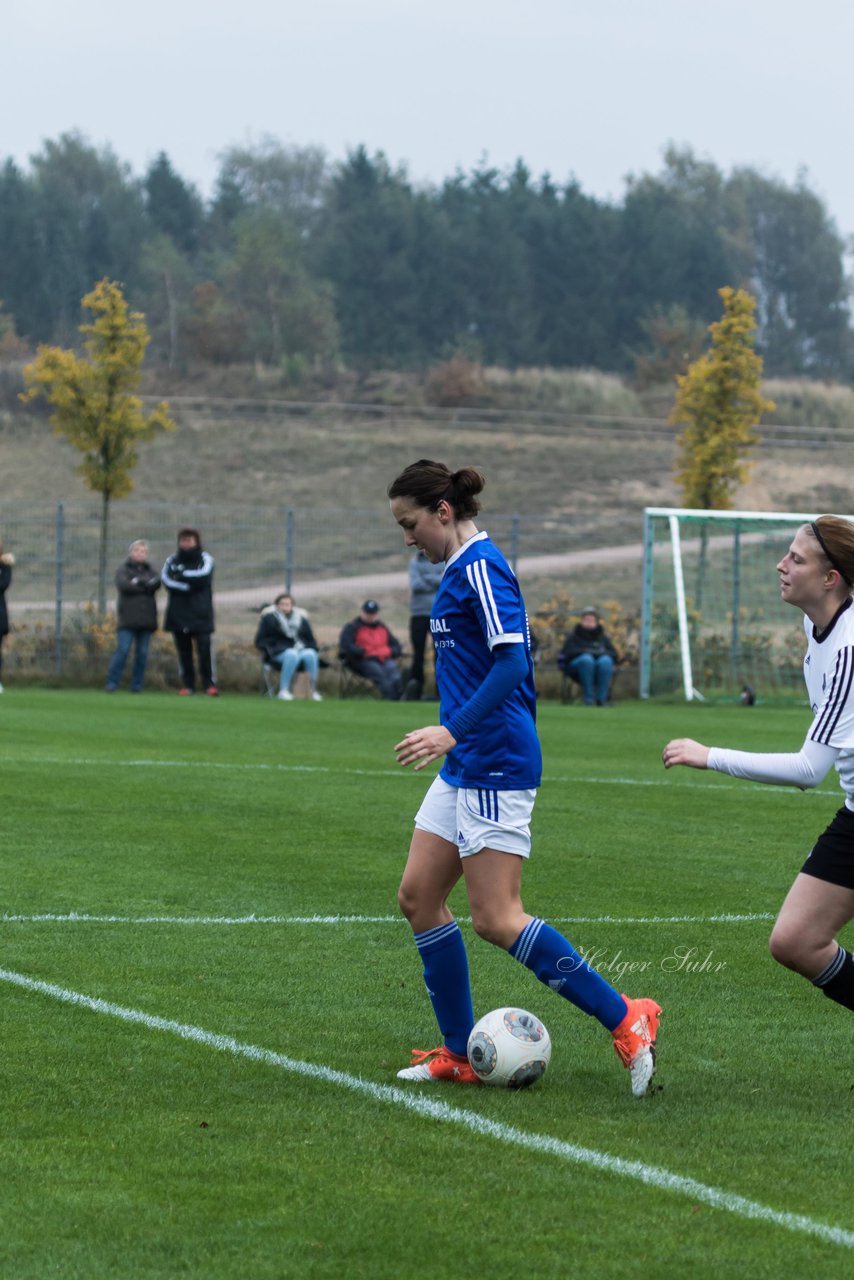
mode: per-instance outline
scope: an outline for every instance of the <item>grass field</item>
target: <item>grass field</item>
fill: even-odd
[[[514,1002],[535,1010],[550,1028],[555,1050],[547,1076],[530,1092],[397,1088],[395,1069],[437,1041],[415,951],[395,908],[396,885],[425,779],[396,769],[391,746],[436,709],[364,701],[282,704],[248,696],[214,700],[9,689],[0,702],[3,876],[1,1276],[28,1277],[451,1277],[846,1276],[854,1258],[850,1135],[854,1077],[849,1016],[770,960],[765,944],[771,918],[811,841],[837,807],[832,784],[808,795],[687,771],[664,774],[659,749],[676,733],[753,749],[795,749],[806,724],[802,708],[711,708],[620,703],[604,711],[544,705],[540,714],[546,773],[534,820],[535,852],[526,874],[526,908],[555,922],[621,990],[655,996],[664,1007],[656,1094],[637,1101],[603,1031],[462,925],[469,945],[476,1011]]]

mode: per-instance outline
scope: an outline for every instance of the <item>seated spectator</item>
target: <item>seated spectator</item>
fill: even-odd
[[[579,622],[567,636],[557,662],[564,673],[580,685],[584,704],[603,706],[608,702],[615,664],[620,661],[615,648],[604,629],[596,609],[591,606],[582,610]]]
[[[278,699],[286,701],[294,700],[291,685],[297,670],[304,669],[309,676],[311,700],[322,701],[322,696],[316,689],[319,664],[318,646],[307,615],[295,605],[290,593],[281,593],[272,605],[263,610],[253,643],[263,654],[265,662],[280,669],[280,685]]]
[[[365,601],[358,616],[343,627],[339,641],[339,657],[355,672],[371,681],[385,700],[400,700],[403,686],[401,673],[396,660],[402,653],[401,645],[385,624],[379,621],[377,615],[381,607],[375,599]]]

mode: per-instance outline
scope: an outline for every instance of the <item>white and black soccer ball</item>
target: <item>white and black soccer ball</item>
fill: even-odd
[[[493,1010],[478,1021],[471,1031],[467,1045],[467,1054],[471,1067],[483,1083],[500,1087],[523,1088],[532,1085],[543,1075],[551,1058],[551,1042],[549,1034],[543,1023],[532,1013],[512,1006]]]

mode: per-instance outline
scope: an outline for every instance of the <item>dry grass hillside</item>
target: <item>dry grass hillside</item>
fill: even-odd
[[[452,465],[475,464],[487,475],[486,505],[490,511],[536,516],[593,516],[599,545],[611,522],[621,532],[638,519],[645,505],[678,505],[679,495],[673,476],[675,432],[648,420],[577,418],[529,414],[523,409],[494,416],[472,412],[462,420],[437,410],[387,409],[382,416],[321,406],[304,415],[287,406],[173,400],[177,430],[141,447],[133,498],[262,507],[268,504],[372,510],[382,506],[386,483],[404,464],[420,456],[436,456]],[[768,438],[755,453],[750,479],[736,499],[736,506],[763,509],[848,508],[851,504],[848,472],[854,453],[854,438],[840,432],[838,442],[796,446],[768,429]],[[75,470],[79,459],[69,444],[54,435],[46,416],[15,410],[0,414],[0,455],[3,477],[2,502],[53,502],[90,496]]]
[[[172,550],[176,525],[188,517],[201,524],[217,557],[218,634],[246,646],[255,621],[249,612],[283,580],[286,509],[296,508],[299,538],[291,582],[313,590],[310,601],[322,640],[333,644],[341,623],[367,594],[381,593],[387,620],[405,635],[408,612],[404,547],[386,512],[385,487],[401,467],[420,456],[437,456],[453,466],[476,464],[485,471],[484,524],[508,551],[513,528],[530,612],[546,617],[553,601],[613,605],[615,617],[636,618],[641,594],[640,555],[606,553],[605,548],[639,546],[644,506],[680,505],[674,474],[676,432],[664,423],[665,403],[642,402],[600,375],[588,375],[568,392],[562,381],[526,386],[521,376],[504,375],[489,403],[460,410],[421,403],[395,404],[412,387],[387,388],[375,407],[327,403],[299,404],[272,397],[198,396],[185,386],[169,388],[177,430],[142,447],[129,502],[114,504],[110,563],[118,562],[130,536],[147,535],[158,558]],[[49,610],[31,617],[48,619],[54,590],[54,513],[60,500],[78,513],[88,507],[86,531],[70,534],[66,545],[67,599],[92,600],[98,505],[76,474],[77,454],[53,432],[46,415],[24,410],[8,398],[0,413],[0,531],[20,558],[12,608]],[[783,384],[768,390],[779,402],[735,505],[750,510],[852,510],[848,476],[854,450],[854,392]]]

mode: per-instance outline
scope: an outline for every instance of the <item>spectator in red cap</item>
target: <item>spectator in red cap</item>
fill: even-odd
[[[400,700],[403,688],[402,676],[396,659],[402,654],[401,645],[391,631],[378,617],[380,606],[376,599],[368,599],[363,603],[359,615],[343,627],[339,641],[339,658],[355,672],[371,681],[385,700]]]

